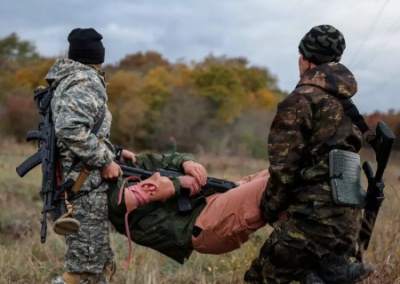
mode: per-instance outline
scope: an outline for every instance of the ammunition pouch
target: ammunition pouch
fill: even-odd
[[[360,207],[364,207],[365,201],[366,191],[362,188],[361,173],[360,156],[356,153],[337,149],[333,149],[329,154],[329,171],[330,183],[332,190],[332,194],[333,202],[338,205],[342,205]]]

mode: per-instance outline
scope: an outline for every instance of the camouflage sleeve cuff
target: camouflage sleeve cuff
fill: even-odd
[[[180,181],[178,177],[174,177],[172,178],[171,179],[171,180],[173,183],[175,190],[175,196],[179,196],[181,193],[181,186]]]
[[[104,163],[103,163],[98,167],[101,169],[103,169],[109,166],[112,162],[114,158],[114,156],[111,152],[111,155],[106,155],[104,158]]]
[[[96,148],[92,150],[92,158],[87,159],[87,157],[83,156],[80,157],[83,162],[90,167],[96,169],[103,169],[110,165],[114,158],[114,153],[103,143],[99,142]]]
[[[183,154],[182,154],[176,162],[177,165],[179,165],[179,170],[182,172],[184,172],[184,170],[182,166],[184,162],[188,161],[192,161],[196,162],[195,158],[190,154],[185,154],[187,153]]]

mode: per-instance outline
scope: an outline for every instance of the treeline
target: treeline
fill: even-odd
[[[117,63],[103,67],[106,73],[107,82],[108,104],[113,116],[113,122],[111,138],[112,142],[137,151],[146,150],[165,151],[170,135],[176,139],[178,151],[201,152],[242,155],[250,155],[254,157],[267,158],[267,147],[266,143],[269,126],[274,115],[277,104],[286,94],[277,87],[277,78],[271,74],[267,68],[250,65],[246,58],[209,55],[201,61],[185,61],[171,62],[155,51],[131,53]],[[44,78],[55,59],[41,56],[32,43],[21,39],[13,33],[0,40],[0,104],[1,134],[14,137],[18,143],[24,141],[27,130],[36,129],[40,119],[38,112],[33,100],[33,89],[39,85],[46,85]],[[395,126],[400,125],[399,114],[394,121]]]
[[[269,122],[277,103],[285,94],[278,89],[276,79],[266,68],[253,66],[244,58],[230,58],[223,56],[216,57],[211,55],[200,61],[185,61],[171,62],[155,51],[149,51],[144,53],[140,52],[128,55],[115,64],[104,66],[107,82],[108,103],[113,116],[113,123],[111,141],[137,151],[147,149],[165,151],[170,135],[175,137],[179,151],[208,151],[224,153],[243,153],[266,158],[266,138]],[[56,58],[41,57],[32,43],[22,40],[14,33],[0,40],[0,117],[3,122],[1,131],[5,135],[13,136],[19,142],[24,141],[26,132],[31,129],[36,129],[40,118],[33,100],[33,89],[39,85],[46,85],[44,77]]]

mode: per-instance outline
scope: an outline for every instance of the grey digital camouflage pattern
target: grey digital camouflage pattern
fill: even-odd
[[[91,192],[83,196],[71,201],[73,208],[73,216],[82,224],[78,233],[66,237],[67,247],[65,258],[65,269],[70,272],[81,273],[100,274],[106,262],[113,260],[114,256],[110,246],[107,198],[108,183],[102,180],[99,169],[108,166],[114,158],[114,149],[109,140],[111,121],[111,115],[107,108],[107,96],[105,88],[105,80],[103,74],[94,68],[69,59],[57,59],[46,76],[47,83],[57,87],[51,104],[55,126],[55,132],[58,139],[58,146],[60,150],[64,179],[73,160],[77,156],[92,171],[79,192]],[[97,135],[91,134],[91,129],[101,115],[104,107],[106,108],[105,119]],[[76,179],[83,166],[80,163],[69,177]],[[99,138],[103,138],[103,143],[99,142]]]
[[[104,77],[100,72],[91,67],[69,59],[58,59],[53,65],[46,76],[46,80],[51,84],[57,86],[52,103],[53,120],[55,123],[55,132],[59,141],[58,144],[62,158],[62,164],[65,175],[75,155],[86,165],[95,169],[102,168],[110,164],[114,156],[114,149],[112,145],[109,141],[111,122],[111,116],[106,104],[108,98],[106,93]],[[93,171],[81,190],[90,190],[91,184],[96,185],[101,180],[99,171]],[[90,133],[93,126],[100,117],[104,106],[106,109],[106,114],[102,126],[97,135]],[[72,179],[76,179],[82,167],[78,165],[71,175]],[[98,138],[102,138],[104,142],[100,143]]]

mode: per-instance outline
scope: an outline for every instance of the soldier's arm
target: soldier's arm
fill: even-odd
[[[135,155],[136,159],[136,166],[142,169],[149,171],[153,171],[158,168],[164,168],[169,167],[183,172],[182,164],[187,161],[195,161],[195,158],[191,154],[185,153],[175,153],[171,160],[171,154],[163,154],[145,153],[137,154]]]
[[[106,168],[112,161],[114,154],[109,150],[105,144],[99,142],[98,138],[90,132],[100,115],[106,102],[105,92],[101,83],[98,79],[89,77],[83,77],[78,80],[74,80],[63,93],[60,98],[62,102],[57,120],[55,122],[55,132],[58,139],[67,146],[69,150],[85,164],[93,168]]]
[[[183,172],[182,164],[187,161],[195,161],[195,158],[191,154],[185,153],[175,153],[171,160],[171,154],[165,154],[143,153],[135,155],[136,159],[135,165],[143,170],[152,171],[156,170],[157,168],[161,168],[170,167],[178,170]],[[175,188],[176,195],[180,195],[181,187],[180,182],[178,178],[171,178]]]
[[[268,149],[270,165],[269,169],[270,177],[262,198],[261,205],[261,210],[265,212],[264,217],[273,221],[276,219],[278,214],[287,208],[289,200],[290,189],[293,189],[295,177],[299,174],[299,163],[304,153],[303,151],[311,134],[312,124],[312,112],[311,107],[307,100],[300,94],[293,93],[278,105],[277,113],[271,126],[268,141]]]

